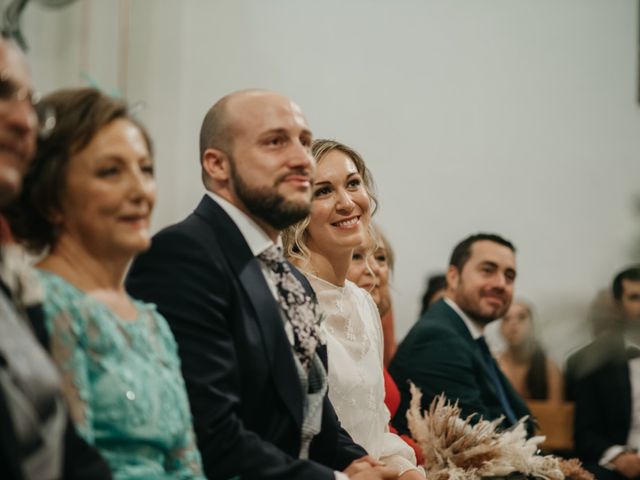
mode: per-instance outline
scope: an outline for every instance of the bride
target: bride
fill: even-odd
[[[368,232],[371,214],[375,208],[371,176],[360,155],[348,146],[329,140],[316,140],[312,146],[312,153],[317,162],[317,169],[312,192],[312,211],[308,217],[285,231],[284,238],[285,253],[307,276],[315,291],[325,316],[323,326],[327,340],[329,366],[328,371],[330,399],[344,428],[369,454],[383,462],[398,469],[402,480],[424,479],[424,474],[417,468],[414,452],[403,440],[388,430],[389,414],[384,402],[383,359],[383,343],[380,319],[376,305],[368,293],[346,279],[354,248],[363,243]]]

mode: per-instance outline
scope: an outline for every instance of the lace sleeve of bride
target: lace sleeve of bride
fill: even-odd
[[[385,433],[383,452],[379,459],[386,464],[397,469],[401,474],[409,470],[420,470],[416,465],[416,459],[414,451],[397,435],[389,432]]]
[[[423,471],[416,466],[416,457],[413,449],[397,435],[389,431],[390,412],[384,404],[385,428],[380,459],[389,465],[398,469],[401,474],[409,470],[414,470]],[[384,365],[384,342],[381,321],[377,308],[370,295],[366,295],[365,298],[366,317],[373,319],[372,325],[374,334],[374,342],[379,362],[379,367],[381,376]]]
[[[365,293],[361,296],[362,300],[361,310],[363,319],[369,319],[365,323],[371,324],[367,326],[372,332],[373,336],[372,340],[375,346],[380,362],[381,373],[383,366],[384,343],[381,320],[377,307],[373,299],[368,293]]]

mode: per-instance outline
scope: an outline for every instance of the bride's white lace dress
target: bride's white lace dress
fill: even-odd
[[[380,318],[375,304],[369,294],[348,280],[343,287],[339,287],[307,273],[324,314],[323,327],[327,341],[329,366],[328,370],[329,396],[343,427],[370,455],[403,472],[416,467],[415,452],[398,436],[390,432],[388,426],[390,415],[384,403],[383,354],[383,342]]]

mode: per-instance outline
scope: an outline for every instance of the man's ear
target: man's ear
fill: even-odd
[[[451,291],[455,291],[457,288],[459,283],[460,277],[457,267],[451,264],[448,268],[446,275],[447,286],[447,290]]]
[[[217,182],[225,183],[229,180],[230,176],[229,156],[221,150],[213,148],[209,148],[205,150],[202,159],[202,168],[209,178]]]

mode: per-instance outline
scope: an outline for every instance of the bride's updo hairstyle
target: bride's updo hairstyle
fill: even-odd
[[[320,164],[325,156],[332,151],[337,150],[347,155],[352,161],[362,179],[363,185],[371,203],[371,216],[377,208],[377,200],[372,176],[361,155],[356,151],[350,147],[335,140],[323,139],[317,139],[312,142],[311,152],[317,164]],[[304,219],[284,230],[282,236],[285,256],[296,264],[304,269],[308,264],[310,259],[310,253],[306,245],[307,235],[307,230],[310,220],[310,215]]]

